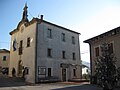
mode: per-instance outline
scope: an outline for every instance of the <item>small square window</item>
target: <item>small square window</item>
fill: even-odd
[[[3,56],[3,61],[6,61],[6,56]]]

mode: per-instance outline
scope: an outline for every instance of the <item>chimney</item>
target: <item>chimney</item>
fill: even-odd
[[[41,22],[43,19],[43,15],[41,15]]]

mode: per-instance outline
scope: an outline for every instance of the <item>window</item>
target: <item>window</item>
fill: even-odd
[[[65,51],[62,51],[62,58],[65,59],[66,58],[65,55]]]
[[[49,29],[47,31],[47,36],[48,38],[52,38],[52,31],[53,30]]]
[[[72,44],[75,44],[75,38],[76,37],[72,36]]]
[[[23,40],[20,41],[19,52],[19,54],[20,56],[23,52]]]
[[[27,40],[27,47],[30,47],[30,37],[28,37]]]
[[[3,61],[6,61],[6,56],[3,56]]]
[[[112,54],[113,52],[113,43],[109,43],[111,44],[108,44],[109,49],[109,53]]]
[[[63,39],[61,40],[65,42],[65,33],[62,33],[61,39]]]
[[[48,68],[48,77],[51,77],[51,68]]]
[[[96,47],[95,50],[95,55],[96,57],[99,56],[99,47]]]
[[[75,60],[76,59],[75,54],[74,52],[73,54],[73,60]]]
[[[52,49],[48,48],[47,53],[48,57],[52,57],[52,53],[51,55],[52,51],[51,53]]]
[[[73,75],[75,78],[76,74],[76,69],[73,69]]]
[[[25,75],[29,74],[29,68],[27,67],[24,68],[24,73]]]

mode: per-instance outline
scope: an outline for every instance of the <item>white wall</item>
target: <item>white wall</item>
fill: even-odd
[[[52,70],[52,75],[55,76],[59,77],[60,80],[61,78],[61,69],[60,64],[62,63],[71,64],[80,65],[81,61],[79,48],[79,35],[75,33],[62,29],[44,22],[40,23],[42,24],[38,24],[38,35],[37,52],[37,66],[46,66],[46,68],[52,68],[53,72]],[[51,48],[52,50],[52,58],[47,57],[47,48]],[[47,37],[47,32],[48,28],[52,30],[52,37],[51,39]],[[65,33],[66,40],[64,43],[61,39],[61,33]],[[66,59],[62,59],[62,52],[63,50],[66,51]],[[69,77],[73,75],[69,75],[70,74],[71,74],[73,73],[69,71],[73,71],[72,70],[68,70],[68,74],[69,72],[68,77],[68,79],[74,78],[73,77]],[[73,35],[75,38],[75,45],[72,44],[72,42],[71,38]],[[77,69],[77,76],[79,79],[81,74],[80,71],[80,67],[78,71]],[[72,53],[75,52],[76,56],[76,60],[73,60],[72,57]],[[46,74],[47,76],[47,72],[46,70]]]

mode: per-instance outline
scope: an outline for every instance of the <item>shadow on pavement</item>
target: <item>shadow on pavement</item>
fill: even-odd
[[[0,76],[0,87],[7,87],[20,86],[25,86],[26,84],[23,78],[15,77],[11,77],[13,78],[5,76]]]
[[[78,85],[80,86],[76,85],[78,86],[72,86],[63,88],[53,89],[51,90],[101,90],[103,89],[95,85],[85,84],[83,85]]]

